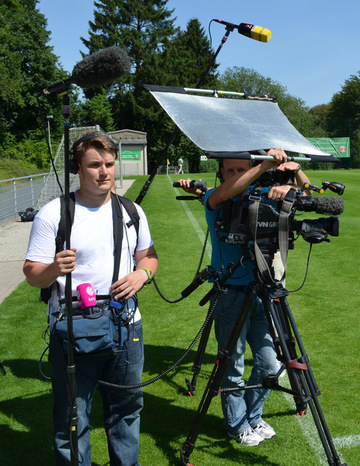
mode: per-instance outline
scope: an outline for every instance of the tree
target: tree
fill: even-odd
[[[58,58],[52,52],[52,47],[46,45],[49,40],[49,33],[46,29],[46,21],[44,17],[36,8],[37,0],[3,0],[0,12],[0,18],[2,26],[0,30],[0,53],[3,59],[0,64],[0,147],[5,148],[11,144],[29,137],[36,138],[42,137],[40,116],[36,98],[40,90],[47,87],[51,83],[64,79],[64,73],[57,66]],[[55,114],[56,99],[52,96],[44,102],[44,114]]]
[[[249,69],[242,67],[228,68],[219,79],[225,90],[238,92],[242,92],[248,95],[267,95],[275,97],[281,110],[297,130],[306,137],[319,137],[319,130],[304,101],[289,94],[286,87],[268,77],[264,77],[253,69]]]
[[[330,103],[329,107],[327,124],[329,135],[333,137],[347,136],[351,138],[351,167],[360,167],[360,71],[355,75],[351,75],[339,92],[334,95]]]
[[[345,81],[344,85],[340,91],[334,95],[330,103],[330,107],[328,117],[333,123],[337,122],[341,122],[341,120],[350,118],[356,122],[356,128],[360,123],[360,70],[357,75],[351,75],[349,79]]]
[[[163,53],[163,60],[168,71],[162,82],[163,85],[195,88],[195,87],[215,89],[218,83],[218,73],[215,71],[218,65],[214,62],[213,66],[205,76],[205,74],[213,60],[213,52],[207,36],[198,19],[189,19],[186,30],[177,32],[170,45]],[[204,153],[183,134],[179,133],[174,143],[174,149],[173,154],[169,157],[175,166],[176,161],[179,157],[186,158],[190,172],[195,172],[199,171],[200,161],[200,156]],[[198,117],[203,118],[203,114]],[[201,82],[201,86],[197,85]]]
[[[92,126],[99,125],[105,132],[109,132],[115,130],[113,119],[112,117],[111,106],[109,101],[104,94],[99,94],[91,99],[87,100],[84,106],[84,116],[83,123],[88,126]]]
[[[121,81],[105,88],[110,93],[120,89],[125,93],[130,90],[137,96],[142,92],[143,77],[150,78],[150,82],[157,77],[159,67],[156,61],[157,55],[167,47],[176,30],[174,26],[174,19],[170,18],[173,11],[166,9],[167,0],[101,0],[93,2],[96,8],[94,12],[94,21],[90,21],[89,39],[80,38],[90,53],[112,46],[119,46],[128,52],[132,65],[132,72]],[[85,92],[85,96],[89,97],[94,93],[98,93],[102,90],[92,89]]]
[[[117,128],[129,128],[147,132],[150,143],[158,139],[159,117],[161,113],[152,96],[143,89],[144,83],[160,84],[164,76],[166,70],[161,59],[161,54],[168,46],[176,30],[174,26],[174,20],[171,16],[173,11],[166,8],[167,0],[100,0],[95,2],[94,21],[89,22],[90,27],[88,40],[81,38],[90,53],[112,46],[119,46],[127,51],[131,61],[132,67],[131,73],[114,84],[95,89],[85,90],[87,99],[105,91],[111,102],[113,119]],[[151,161],[151,152],[148,157]]]
[[[95,2],[94,21],[90,22],[89,40],[81,39],[90,52],[116,45],[126,49],[132,62],[132,72],[114,84],[103,88],[85,90],[85,94],[88,98],[105,91],[111,102],[114,121],[117,128],[129,128],[147,132],[150,150],[149,155],[150,167],[159,157],[159,147],[164,147],[171,132],[167,116],[149,92],[144,91],[143,84],[179,86],[195,86],[208,65],[212,52],[209,42],[198,20],[190,20],[184,33],[174,26],[173,10],[166,9],[167,0],[130,0],[126,1],[102,0]],[[204,83],[215,84],[216,76],[210,73]],[[173,147],[170,158],[177,157],[176,151]],[[196,151],[192,150],[188,157],[195,156]],[[183,136],[179,136],[175,142],[179,144]]]
[[[205,77],[204,75],[213,59],[214,54],[207,36],[198,19],[190,19],[187,24],[186,31],[178,31],[172,40],[170,45],[163,53],[164,62],[167,63],[168,79],[167,77],[168,85],[195,88],[201,82],[200,88],[208,88],[212,89],[216,88],[218,81],[218,73],[216,73],[217,66],[216,62]]]
[[[311,108],[309,112],[313,119],[315,124],[319,131],[319,133],[318,137],[326,137],[327,135],[327,124],[329,109],[329,104],[320,104],[322,105],[313,106],[315,107]]]

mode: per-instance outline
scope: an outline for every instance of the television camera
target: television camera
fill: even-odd
[[[344,204],[343,199],[331,196],[318,197],[305,196],[296,189],[291,188],[283,201],[269,201],[266,196],[266,188],[257,184],[249,189],[248,195],[241,198],[230,200],[224,203],[222,211],[215,222],[215,230],[226,235],[221,235],[221,240],[231,244],[246,245],[254,239],[262,239],[262,247],[275,251],[278,249],[278,234],[281,227],[281,216],[287,215],[288,220],[286,224],[289,231],[289,248],[292,248],[295,234],[300,235],[309,243],[319,243],[323,241],[329,242],[328,236],[339,236],[339,216],[344,210]],[[328,188],[340,194],[344,192],[345,186],[339,183],[323,181],[323,188],[307,184],[304,188],[322,193]],[[314,219],[295,220],[296,211],[305,212],[313,212],[331,216]],[[257,202],[259,207],[255,210],[251,207]],[[251,216],[256,214],[256,220]],[[255,231],[256,238],[252,237]]]

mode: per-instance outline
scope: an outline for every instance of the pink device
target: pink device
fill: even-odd
[[[78,300],[82,309],[95,306],[96,304],[96,295],[95,291],[93,287],[90,283],[84,283],[77,286],[77,294]]]

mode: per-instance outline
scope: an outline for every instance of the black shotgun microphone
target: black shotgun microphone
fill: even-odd
[[[244,23],[237,25],[218,19],[214,19],[214,21],[224,25],[231,30],[237,29],[239,33],[247,37],[263,42],[268,42],[271,38],[271,30],[258,26],[252,24]]]
[[[62,93],[68,90],[70,84],[75,84],[83,88],[89,88],[101,86],[110,83],[128,73],[131,67],[129,58],[126,52],[119,47],[110,47],[87,56],[81,61],[76,64],[73,69],[72,76],[63,81],[50,86],[39,93],[38,96],[47,95],[54,93]]]

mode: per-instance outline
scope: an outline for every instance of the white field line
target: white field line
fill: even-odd
[[[308,408],[306,416],[296,418],[307,442],[316,455],[320,465],[328,465],[327,457],[318,432],[310,409]],[[347,436],[349,437],[332,438],[336,450],[342,463],[346,462],[338,450],[344,447],[356,447],[360,445],[360,435]],[[295,411],[295,403],[292,395],[282,392],[283,395],[290,407]],[[287,388],[291,389],[290,383],[287,376],[282,379],[282,385]],[[331,436],[331,430],[329,427],[330,434]]]
[[[195,231],[198,236],[201,243],[204,244],[205,238],[205,234],[197,220],[192,213],[187,204],[187,201],[177,201],[180,202],[193,226]],[[208,242],[206,246],[206,250],[210,260],[211,256],[211,246]],[[177,196],[182,195],[183,191],[181,189],[181,193],[178,188],[174,188]],[[168,174],[171,185],[173,182]],[[193,202],[197,202],[195,201],[190,201]]]
[[[334,439],[334,443],[336,447],[337,448],[358,447],[360,444],[360,435],[352,435],[345,437],[341,437]]]

